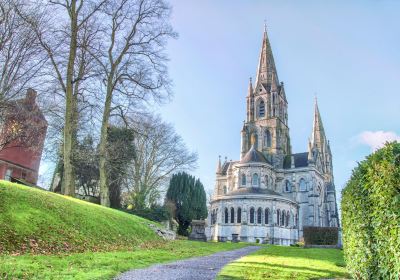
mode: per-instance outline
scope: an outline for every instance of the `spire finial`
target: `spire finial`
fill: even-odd
[[[265,18],[264,20],[264,31],[266,34],[267,30],[267,22]]]

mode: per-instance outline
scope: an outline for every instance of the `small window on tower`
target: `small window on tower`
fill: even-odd
[[[259,117],[264,117],[265,115],[265,105],[264,101],[261,101],[259,105]]]
[[[289,181],[287,179],[285,182],[285,192],[291,192],[291,186]]]
[[[242,174],[241,183],[242,186],[246,186],[246,175],[244,174]]]

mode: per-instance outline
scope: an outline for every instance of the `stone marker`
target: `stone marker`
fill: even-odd
[[[205,230],[206,224],[205,220],[192,220],[191,227],[192,225],[192,231],[188,239],[190,240],[203,241],[207,241],[207,238],[205,234]]]

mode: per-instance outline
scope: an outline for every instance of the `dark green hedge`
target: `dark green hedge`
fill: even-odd
[[[305,227],[304,226],[303,231],[304,242],[306,246],[309,245],[337,245],[338,243],[338,228],[334,227]]]
[[[343,235],[343,247],[348,268],[355,279],[400,279],[400,143],[394,142],[385,145],[385,147],[370,155],[355,168],[351,177],[343,191],[341,204]]]
[[[161,222],[169,220],[171,216],[168,211],[164,206],[152,206],[154,207],[143,209],[123,210],[124,211],[130,214],[134,214],[134,215],[142,217],[152,221],[159,222]]]

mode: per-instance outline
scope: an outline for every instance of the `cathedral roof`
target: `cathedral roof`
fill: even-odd
[[[237,189],[228,193],[228,195],[233,195],[252,194],[259,194],[274,195],[281,196],[280,194],[274,191],[269,189],[259,188],[240,188],[238,189]]]
[[[254,162],[269,163],[263,154],[255,149],[254,145],[252,145],[252,146],[250,149],[242,159],[240,162],[241,164],[246,163]]]
[[[308,165],[308,152],[304,152],[302,153],[298,153],[290,155],[287,155],[284,160],[283,167],[285,169],[290,169],[291,167],[291,159],[293,155],[294,161],[294,165],[296,168],[301,167],[307,167]]]

